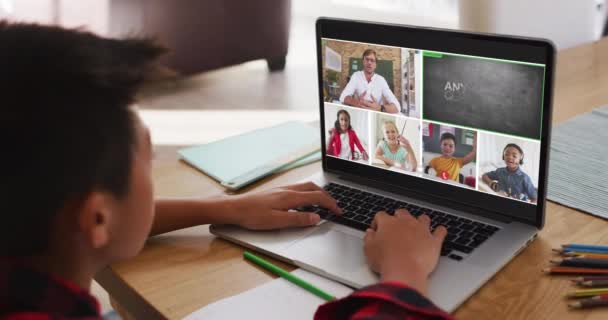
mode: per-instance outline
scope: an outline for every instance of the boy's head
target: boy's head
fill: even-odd
[[[455,152],[456,141],[456,137],[452,133],[446,132],[441,135],[440,140],[441,149],[444,156],[452,156]]]
[[[518,169],[519,165],[523,165],[523,160],[524,154],[522,149],[518,145],[513,143],[508,143],[503,150],[503,156],[502,158],[505,162],[507,168],[513,170]]]
[[[136,91],[155,66],[155,59],[166,50],[149,40],[141,39],[122,40],[104,39],[87,32],[28,24],[11,24],[0,21],[0,94],[2,101],[0,108],[0,133],[5,151],[0,159],[0,165],[5,171],[0,179],[0,211],[2,215],[0,226],[1,256],[34,256],[47,254],[51,250],[70,244],[82,250],[102,252],[104,257],[113,259],[135,254],[141,247],[150,227],[153,215],[152,188],[150,177],[150,145],[148,132],[132,108]]]

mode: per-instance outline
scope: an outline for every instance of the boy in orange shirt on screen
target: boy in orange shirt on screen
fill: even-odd
[[[468,154],[461,158],[453,157],[453,155],[456,151],[456,138],[454,134],[446,132],[441,135],[440,142],[442,155],[434,158],[429,162],[429,166],[435,170],[436,176],[446,180],[451,180],[459,182],[460,169],[467,164],[475,160],[476,156],[476,144],[477,136],[475,133],[472,150]]]

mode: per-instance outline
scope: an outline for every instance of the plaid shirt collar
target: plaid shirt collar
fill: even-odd
[[[98,301],[86,291],[75,284],[48,274],[41,273],[23,265],[17,259],[0,257],[0,319],[5,317],[9,319],[23,315],[32,319],[48,319],[50,315],[78,319],[101,319]]]

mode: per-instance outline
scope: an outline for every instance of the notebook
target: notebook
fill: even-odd
[[[251,319],[270,320],[275,319],[308,320],[313,319],[314,314],[319,306],[325,303],[325,301],[296,285],[282,278],[278,278],[274,280],[242,293],[210,304],[196,311],[183,319],[187,320]],[[353,290],[337,282],[319,276],[301,269],[297,269],[291,273],[339,298],[349,295]]]
[[[291,169],[321,159],[319,129],[302,122],[296,121],[291,121],[271,127],[260,129],[202,145],[180,149],[178,152],[184,161],[215,179],[228,189],[237,190],[257,180],[270,174]]]

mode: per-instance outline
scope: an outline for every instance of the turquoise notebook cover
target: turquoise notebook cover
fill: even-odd
[[[321,158],[319,129],[298,121],[292,121],[234,136],[206,144],[177,150],[183,160],[217,180],[226,187],[232,189],[238,189],[267,175],[312,162]]]

